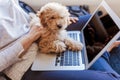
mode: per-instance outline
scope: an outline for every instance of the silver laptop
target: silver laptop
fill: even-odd
[[[85,25],[82,29],[81,31],[68,31],[68,36],[69,36],[74,39],[80,41],[84,44],[84,47],[82,51],[75,52],[69,51],[65,51],[64,53],[58,54],[53,54],[55,55],[50,54],[46,54],[38,53],[35,60],[32,65],[31,70],[36,71],[44,71],[61,70],[82,70],[87,69],[101,56],[114,41],[119,37],[120,33],[120,20],[118,16],[116,15],[106,3],[107,2],[103,1],[101,3],[93,14]],[[101,36],[104,34],[106,36]]]

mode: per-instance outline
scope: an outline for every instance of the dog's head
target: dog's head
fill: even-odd
[[[53,3],[49,3],[42,7],[40,11],[39,10],[37,14],[41,20],[41,24],[44,25],[42,26],[48,28],[52,30],[58,30],[56,31],[61,30],[62,30],[66,28],[69,24],[70,22],[68,21],[70,21],[69,17],[70,15],[67,8],[64,6],[58,3],[52,2]]]

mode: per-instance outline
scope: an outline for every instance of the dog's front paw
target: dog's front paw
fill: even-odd
[[[67,45],[69,50],[76,51],[81,51],[83,47],[83,44],[77,41],[68,41],[64,43],[68,44]]]
[[[55,53],[61,53],[65,51],[66,50],[66,46],[63,42],[57,41],[56,40],[54,45],[55,47]]]
[[[75,41],[72,46],[71,49],[73,51],[81,51],[83,47],[83,44],[79,42]]]

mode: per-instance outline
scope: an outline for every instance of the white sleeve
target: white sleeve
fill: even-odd
[[[16,4],[19,5],[19,1],[17,0],[12,0],[15,1]]]
[[[20,55],[20,52],[21,54],[24,50],[23,46],[20,44],[22,43],[16,42],[14,44],[8,47],[3,50],[0,50],[0,72],[5,69],[9,66],[11,65],[20,59],[18,56]]]

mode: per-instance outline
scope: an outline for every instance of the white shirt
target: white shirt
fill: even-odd
[[[16,39],[18,39],[23,35],[29,31],[28,23],[29,19],[29,17],[15,1],[16,0],[0,0],[0,71],[4,70],[6,68],[18,60],[18,55],[23,51],[24,51],[23,47],[20,42]]]

